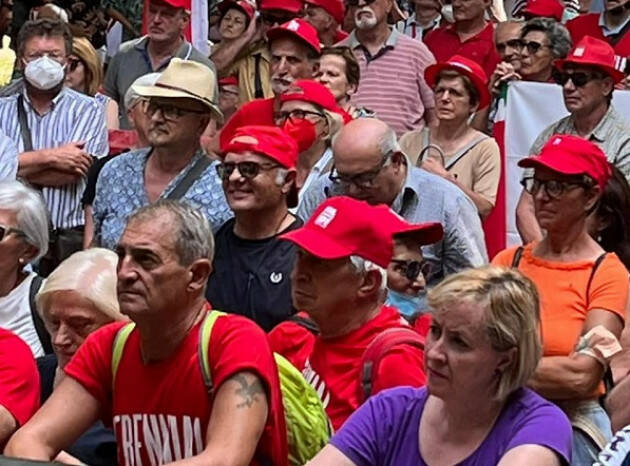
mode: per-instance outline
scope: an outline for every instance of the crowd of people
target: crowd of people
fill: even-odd
[[[0,1],[0,454],[0,462],[39,461],[73,464],[135,466],[169,464],[285,466],[630,465],[630,354],[630,334],[625,324],[630,312],[630,123],[621,104],[630,85],[630,0],[270,0]],[[562,94],[566,116],[546,125],[516,167],[507,161],[501,123],[508,89],[527,81]],[[505,206],[505,174],[519,170],[522,192],[510,216],[522,243],[500,248],[490,233]],[[208,37],[191,37],[201,8]]]

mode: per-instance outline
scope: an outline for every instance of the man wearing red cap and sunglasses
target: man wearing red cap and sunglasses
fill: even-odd
[[[295,141],[279,128],[263,126],[245,126],[238,129],[223,149],[223,161],[216,168],[221,179],[227,201],[234,214],[234,218],[226,222],[216,234],[216,253],[206,295],[215,308],[247,316],[268,331],[294,313],[291,300],[290,272],[294,262],[295,248],[291,244],[278,239],[279,235],[294,230],[302,225],[302,221],[287,210],[297,204],[297,190],[295,186],[296,166],[298,151]]]
[[[190,20],[191,0],[150,0],[148,12],[148,35],[122,44],[120,49],[109,63],[104,83],[105,93],[119,103],[119,108],[124,108],[124,97],[128,89],[138,77],[149,73],[163,71],[168,65],[173,57],[200,62],[214,71],[214,64],[206,57],[196,49],[184,37],[184,32],[188,26]],[[122,112],[120,116],[120,123],[121,129],[131,129],[126,113]]]
[[[399,344],[385,352],[370,379],[372,384],[370,391],[362,382],[364,353],[377,336],[388,329],[409,328],[395,307],[385,306],[387,268],[393,253],[393,234],[415,231],[423,235],[428,242],[437,241],[443,232],[439,224],[409,224],[384,205],[375,206],[347,197],[341,196],[325,200],[303,227],[285,234],[281,238],[292,242],[298,246],[297,259],[291,276],[293,302],[296,308],[305,311],[317,325],[319,336],[309,340],[307,329],[285,332],[287,326],[296,326],[292,323],[282,324],[270,333],[271,345],[300,368],[307,379],[317,390],[336,431],[367,397],[385,388],[403,385],[420,386],[425,382],[421,349],[407,344]],[[292,342],[310,341],[313,346],[305,361],[296,359],[303,350]]]
[[[580,136],[597,144],[605,153],[609,161],[622,171],[628,180],[630,177],[630,126],[615,109],[611,102],[615,84],[624,79],[624,74],[615,67],[616,60],[615,53],[610,44],[586,35],[575,47],[564,60],[559,60],[553,73],[553,78],[562,88],[565,105],[570,114],[549,126],[538,136],[529,153],[538,154],[552,134],[571,134]],[[516,211],[516,224],[522,239],[525,243],[542,239],[542,232],[535,218],[533,197],[523,189]],[[531,175],[526,172],[524,176]]]

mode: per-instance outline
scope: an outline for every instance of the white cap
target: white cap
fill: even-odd
[[[150,73],[141,76],[134,81],[125,94],[124,98],[124,102],[125,110],[130,110],[135,104],[142,96],[138,94],[135,90],[135,86],[153,86],[161,75],[161,73]]]

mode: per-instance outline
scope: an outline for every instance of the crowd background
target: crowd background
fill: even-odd
[[[630,306],[630,125],[612,99],[630,88],[630,0],[144,0],[0,0],[0,444],[4,457],[94,465],[191,464],[268,465],[630,465],[630,330],[625,328]],[[514,168],[506,160],[505,108],[514,82],[530,82],[562,93],[562,119],[549,122]],[[506,180],[516,169],[523,188],[512,212],[506,200]],[[507,244],[506,217],[515,222],[521,245]]]

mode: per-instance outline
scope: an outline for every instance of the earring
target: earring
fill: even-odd
[[[597,243],[600,243],[601,245],[602,240],[602,236],[600,235],[598,235],[597,239]]]
[[[24,258],[19,258],[18,260],[19,264],[24,265],[25,262]]]

